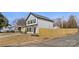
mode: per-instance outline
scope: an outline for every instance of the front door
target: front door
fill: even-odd
[[[18,27],[18,31],[21,32],[21,27]]]
[[[36,31],[36,27],[34,27],[34,32],[33,32],[35,35]]]

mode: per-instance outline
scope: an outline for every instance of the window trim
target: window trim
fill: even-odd
[[[32,24],[36,23],[36,19],[31,19],[33,20],[27,21],[28,24]]]

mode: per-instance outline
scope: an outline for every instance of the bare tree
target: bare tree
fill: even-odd
[[[57,18],[56,20],[55,18],[55,22],[54,25],[59,27],[62,28],[62,22],[61,18]]]
[[[67,23],[67,27],[70,28],[77,28],[76,16],[71,15],[69,18],[68,22]]]
[[[21,19],[17,19],[16,24],[18,26],[25,27],[26,23],[25,19],[23,18],[19,18]]]
[[[15,21],[13,21],[14,25],[15,25],[15,29],[18,30],[20,31],[18,32],[21,32],[21,28],[24,28],[26,25],[26,20],[23,18],[18,18],[20,19],[15,19]]]
[[[65,20],[63,20],[63,28],[67,28],[67,21]]]

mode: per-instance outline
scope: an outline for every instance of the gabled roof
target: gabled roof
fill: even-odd
[[[30,12],[29,15],[26,20],[27,20],[30,15],[32,15],[40,19],[43,19],[51,22],[55,22],[54,21],[47,17],[40,15],[33,13]]]

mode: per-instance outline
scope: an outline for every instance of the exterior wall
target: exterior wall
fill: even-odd
[[[23,28],[21,30],[24,34],[26,29],[24,28]]]
[[[3,27],[0,31],[3,32],[5,32],[9,30],[9,28],[7,27]]]
[[[53,22],[47,21],[42,19],[38,19],[38,27],[41,28],[53,29]]]
[[[26,28],[29,28],[30,27],[32,31],[33,32],[26,32],[29,33],[33,33],[34,29],[35,26],[36,28],[36,33],[38,33],[38,29],[37,22],[37,18],[35,16],[31,15],[30,15],[26,22]],[[35,18],[36,22],[37,23],[28,24],[28,21],[34,20]]]
[[[35,34],[36,32],[36,34],[40,32],[39,31],[38,26],[35,25],[33,26],[26,27],[29,28],[30,27],[31,28],[31,32],[26,32],[28,33],[32,33],[33,35],[35,26],[36,28]]]
[[[27,33],[33,33],[34,29],[35,26],[36,28],[36,34],[39,34],[39,29],[42,28],[49,29],[53,29],[53,22],[47,21],[48,20],[39,19],[32,15],[30,15],[26,22],[26,27],[29,28],[29,26],[32,30],[32,32],[28,32],[27,30]],[[28,24],[28,21],[34,20],[32,19],[36,19],[36,23]]]
[[[26,26],[28,26],[32,25],[37,24],[37,18],[34,16],[32,15],[31,14],[26,22]],[[29,21],[35,19],[36,19],[36,23],[32,24],[28,24],[28,20]]]

